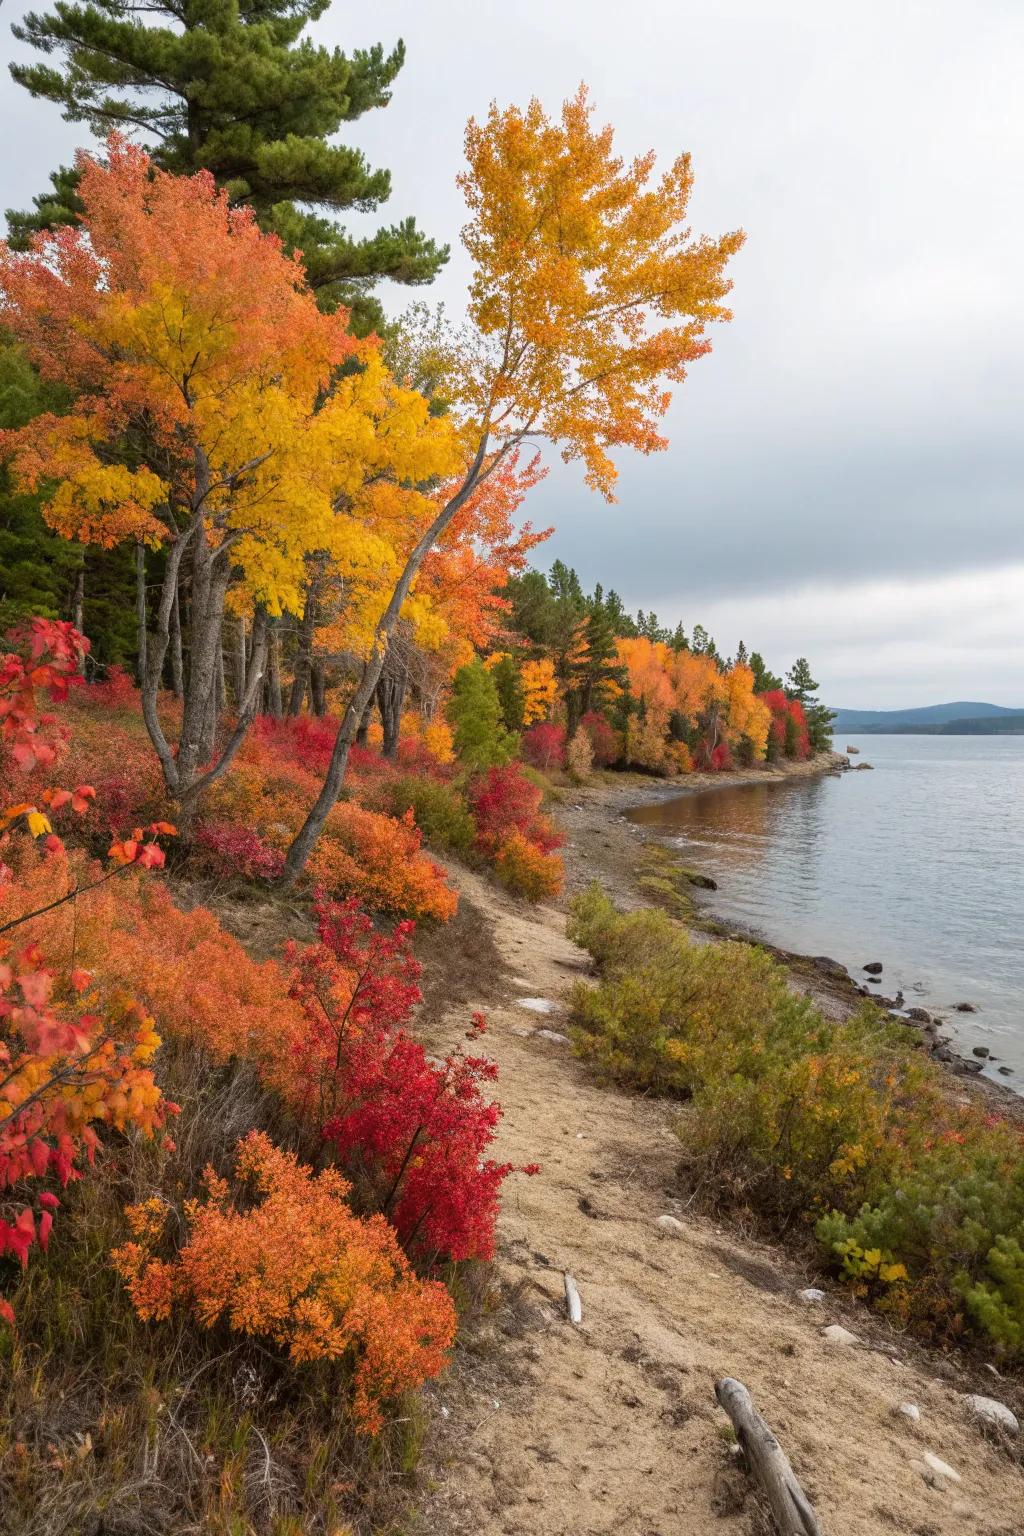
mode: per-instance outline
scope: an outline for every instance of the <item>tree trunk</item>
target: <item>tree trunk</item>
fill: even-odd
[[[144,685],[147,674],[147,612],[145,574],[145,553],[143,544],[137,543],[135,556],[136,574],[137,663],[137,677],[140,688]]]
[[[326,713],[326,683],[325,670],[322,664],[313,662],[310,667],[309,678],[309,686],[312,710],[317,717],[323,717]]]
[[[485,424],[474,459],[458,491],[447,503],[413,548],[377,627],[373,646],[339,728],[324,784],[318,797],[287,853],[282,878],[285,887],[291,887],[302,873],[330,811],[336,803],[344,782],[350,749],[360,722],[373,697],[383,668],[387,645],[393,633],[412,584],[426,556],[479,484],[497,467],[503,454],[496,454],[485,472],[484,467],[490,430]]]
[[[71,621],[74,628],[80,633],[84,633],[84,602],[85,580],[84,553],[83,560],[76,573],[71,606]]]
[[[170,654],[171,660],[172,686],[175,697],[180,701],[184,696],[184,670],[181,623],[179,580],[175,578],[174,589],[170,616],[171,632]]]
[[[215,762],[203,773],[199,767],[213,756],[224,702],[223,654],[221,640],[226,595],[232,572],[230,555],[234,540],[229,534],[212,548],[204,522],[204,509],[210,489],[210,469],[202,449],[195,448],[195,494],[193,504],[175,507],[177,528],[169,546],[154,628],[149,640],[142,689],[142,708],[147,731],[161,764],[166,790],[178,803],[177,821],[187,830],[204,790],[228,769],[251,724],[266,668],[268,617],[264,608],[257,609],[254,621],[252,662],[234,728]],[[171,643],[174,610],[181,600],[179,586],[185,556],[192,562],[189,595],[189,665],[183,683],[181,723],[176,749],[164,733],[159,711],[159,689]]]
[[[319,591],[322,575],[322,567],[311,572],[303,613],[298,632],[298,642],[293,681],[288,708],[289,717],[297,717],[301,712],[303,700],[310,678],[312,662],[312,647],[317,618]]]
[[[372,710],[373,706],[371,701],[364,712],[357,728],[355,739],[355,744],[362,746],[366,746],[368,739],[368,734],[372,716]]]
[[[272,626],[269,642],[268,661],[268,676],[267,699],[269,712],[274,719],[280,719],[282,715],[281,662],[280,636],[279,629],[276,623]]]
[[[246,693],[247,669],[246,624],[245,617],[240,615],[237,620],[237,626],[235,660],[235,676],[234,683],[236,704],[239,708]]]
[[[408,661],[404,657],[394,661],[389,655],[376,688],[376,700],[380,711],[383,729],[383,757],[393,760],[396,756],[399,742],[400,726],[408,682]]]

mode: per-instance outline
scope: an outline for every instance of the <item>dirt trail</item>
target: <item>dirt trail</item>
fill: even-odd
[[[562,912],[524,909],[469,873],[458,874],[463,896],[489,927],[509,975],[490,987],[488,1049],[500,1065],[504,1111],[499,1156],[543,1165],[539,1177],[509,1180],[500,1227],[500,1299],[460,1348],[457,1364],[435,1391],[435,1422],[423,1461],[431,1486],[421,1505],[424,1530],[446,1536],[698,1536],[769,1531],[735,1462],[713,1394],[714,1379],[726,1373],[744,1380],[790,1456],[830,1536],[872,1536],[890,1531],[925,1536],[1019,1536],[1024,1529],[1024,1470],[971,1421],[957,1392],[987,1390],[981,1380],[942,1380],[943,1365],[906,1346],[866,1313],[833,1300],[809,1307],[794,1294],[817,1277],[688,1213],[673,1196],[678,1149],[667,1107],[597,1087],[564,1045],[533,1033],[564,1028],[564,1003],[571,981],[588,970],[587,958],[566,939]],[[932,1451],[960,1473],[962,1481],[937,1490],[925,1483],[922,1452]],[[583,1326],[576,1330],[565,1320],[563,1273],[575,1275],[583,1302]],[[430,1030],[438,1046],[454,1046],[467,1025],[462,1007]],[[820,1331],[841,1321],[863,1340],[861,1347],[831,1345]],[[660,1214],[675,1214],[685,1226],[682,1238],[665,1237],[655,1222]],[[554,999],[560,1009],[546,1018],[521,1005],[524,997]],[[920,1424],[895,1415],[905,1401],[920,1406]],[[986,1376],[988,1392],[1012,1402],[1006,1384]]]

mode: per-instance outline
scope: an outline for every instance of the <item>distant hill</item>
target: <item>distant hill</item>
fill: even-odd
[[[836,709],[833,730],[836,737],[845,732],[900,733],[908,730],[949,734],[988,734],[1015,733],[1021,729],[1020,722],[1024,717],[1024,709],[1006,707],[980,702],[957,701],[943,704],[899,710],[875,711]],[[964,727],[960,730],[945,731],[946,726]]]

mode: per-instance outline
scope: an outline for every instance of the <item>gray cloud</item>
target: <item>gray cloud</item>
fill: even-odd
[[[455,239],[463,214],[454,183],[466,115],[537,93],[552,108],[586,78],[601,117],[616,123],[622,153],[692,151],[697,177],[693,211],[696,231],[746,227],[749,243],[735,263],[735,322],[715,338],[715,354],[696,365],[670,410],[668,453],[622,462],[619,505],[609,508],[583,490],[577,473],[556,463],[529,510],[535,522],[558,524],[549,551],[576,565],[585,581],[614,584],[629,604],[706,622],[740,594],[751,615],[747,638],[782,604],[795,630],[817,631],[816,583],[850,605],[880,577],[894,582],[889,611],[916,613],[914,590],[960,576],[968,609],[984,617],[986,581],[996,594],[1000,568],[1024,562],[1022,399],[1024,395],[1024,211],[1018,194],[1024,141],[1024,10],[1016,0],[869,0],[854,9],[807,0],[717,0],[715,5],[663,0],[626,11],[617,0],[520,0],[516,7],[480,0],[388,0],[362,13],[334,4],[316,28],[321,39],[348,48],[405,36],[409,59],[389,108],[354,125],[348,137],[393,171],[394,195],[383,217],[415,212],[423,227],[456,245],[451,264],[429,296],[461,310],[468,269]],[[898,702],[944,695],[953,663],[904,650],[902,662],[878,627],[844,642],[842,659],[820,635],[826,681],[844,689],[844,703],[881,702],[896,667],[906,666]],[[0,84],[0,137],[14,147],[2,175],[3,202],[23,207],[82,134],[6,82]],[[951,638],[979,696],[1013,689],[993,651],[970,643],[971,615]],[[387,303],[401,309],[409,294],[392,289]],[[4,22],[27,8],[17,0]]]

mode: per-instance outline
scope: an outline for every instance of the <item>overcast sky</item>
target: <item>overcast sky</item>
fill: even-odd
[[[715,334],[713,356],[697,363],[670,410],[668,452],[620,461],[619,503],[609,508],[557,463],[530,505],[533,521],[558,525],[547,552],[575,565],[587,587],[599,580],[670,624],[704,622],[727,653],[743,638],[780,670],[805,652],[829,703],[875,708],[969,698],[1024,706],[1024,432],[1020,418],[1024,391],[1024,0],[739,0],[649,0],[642,8],[613,0],[419,0],[383,0],[357,7],[336,2],[316,27],[319,38],[347,49],[404,37],[409,55],[390,106],[355,125],[343,136],[393,172],[394,194],[377,223],[414,213],[424,229],[453,245],[452,262],[427,296],[461,312],[469,269],[457,241],[463,206],[454,185],[466,116],[537,93],[552,111],[586,79],[601,119],[614,123],[622,153],[691,151],[697,180],[692,209],[695,232],[745,228],[749,243],[733,264],[735,321]],[[85,132],[0,79],[0,205],[24,207]],[[28,7],[10,0],[0,9],[1,50],[14,55],[7,25]],[[407,290],[382,295],[390,309],[405,307]]]

